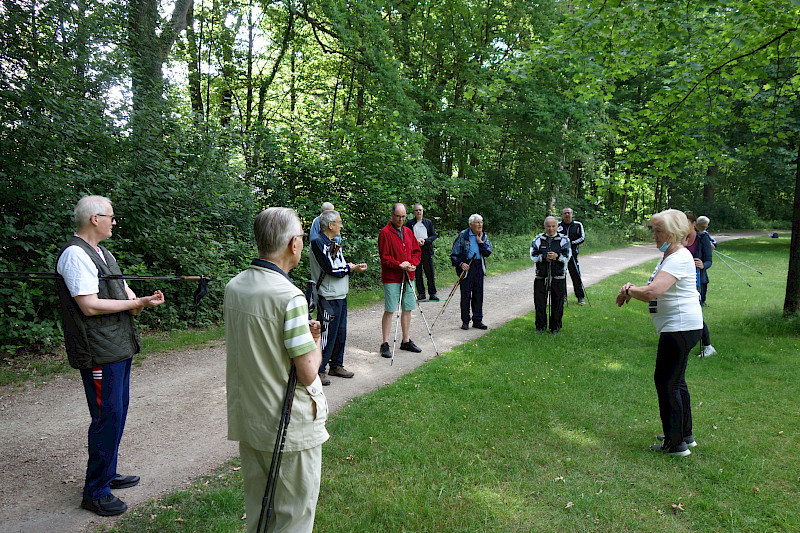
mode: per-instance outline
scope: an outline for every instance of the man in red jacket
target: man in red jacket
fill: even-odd
[[[393,315],[400,303],[401,287],[405,284],[402,291],[402,310],[401,317],[402,341],[399,349],[415,352],[422,352],[411,340],[409,336],[411,312],[416,306],[415,296],[411,284],[414,279],[416,266],[420,264],[421,250],[412,230],[406,227],[406,206],[400,202],[392,206],[391,221],[379,232],[378,243],[381,265],[381,276],[384,289],[385,306],[382,318],[382,328],[383,342],[380,349],[381,356],[388,358],[392,357],[388,341],[391,329]]]

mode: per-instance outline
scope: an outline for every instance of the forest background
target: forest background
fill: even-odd
[[[800,0],[622,1],[504,0],[196,0],[1,0],[0,7],[0,271],[53,271],[59,247],[73,231],[72,208],[84,193],[111,197],[119,222],[113,238],[105,242],[129,274],[175,275],[204,274],[214,279],[197,320],[190,313],[193,285],[171,286],[171,304],[141,316],[148,327],[174,328],[217,322],[224,283],[254,257],[251,221],[259,210],[275,204],[294,207],[308,227],[323,201],[332,201],[343,215],[348,254],[377,264],[376,236],[395,201],[421,202],[442,232],[464,228],[468,214],[480,211],[491,234],[528,235],[540,228],[542,218],[569,204],[588,227],[614,227],[622,237],[641,238],[644,219],[667,206],[709,215],[713,228],[793,228],[784,311],[796,313],[800,299],[797,282],[800,265],[800,62]],[[49,349],[63,340],[52,281],[1,282],[0,290],[0,354]],[[377,284],[377,267],[360,281]],[[450,243],[438,247],[443,262]]]

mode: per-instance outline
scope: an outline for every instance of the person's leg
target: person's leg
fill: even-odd
[[[391,331],[394,313],[398,312],[400,303],[400,283],[383,283],[384,293],[384,312],[382,318],[382,335],[383,343],[388,343],[389,338]]]
[[[567,265],[576,298],[581,299],[585,298],[585,293],[582,282],[578,260],[578,256],[573,255]],[[564,291],[564,298],[566,295],[566,291]]]
[[[566,278],[562,279],[553,279],[551,283],[551,308],[549,322],[549,329],[552,331],[557,331],[561,329],[562,325],[562,319],[564,307],[564,302],[566,298]]]
[[[321,336],[321,341],[322,361],[319,369],[319,373],[325,372],[331,359],[337,337],[340,318],[336,310],[335,303],[338,300],[326,300],[320,296],[320,304],[317,311],[317,320],[324,324]],[[322,304],[324,299],[325,305]]]
[[[321,468],[321,446],[300,452],[284,452],[281,459],[281,466],[275,492],[272,516],[265,531],[276,532],[312,531],[316,505],[318,497]],[[272,456],[272,451],[262,451],[254,449],[240,441],[239,446],[247,522],[247,533],[255,533],[261,516],[263,498],[265,493]]]
[[[424,276],[421,270],[423,269],[417,269],[415,277],[415,284],[417,296],[420,299],[425,299],[426,295],[425,289]],[[425,256],[423,254],[421,262],[424,267],[424,260]]]
[[[472,266],[464,276],[459,286],[460,290],[460,311],[462,323],[469,323],[470,319],[470,302],[472,291],[473,280],[471,274]]]
[[[472,319],[474,323],[481,322],[483,319],[483,312],[482,308],[483,302],[484,276],[481,265],[478,262],[477,268],[474,274],[473,287],[471,297]],[[477,261],[472,264],[477,264]]]
[[[129,383],[131,364],[131,358],[123,361],[90,369],[80,370],[92,422],[88,432],[88,456],[86,476],[83,497],[87,500],[92,501],[100,499],[110,493],[109,484],[116,476],[118,450],[124,428],[129,401]]]
[[[428,286],[428,295],[433,296],[437,294],[437,290],[435,284],[435,280],[433,259],[433,255],[423,255],[422,261],[424,273],[427,278]]]
[[[679,443],[686,436],[691,435],[691,409],[689,392],[685,380],[685,373],[689,352],[696,344],[700,336],[700,330],[690,332],[664,332],[660,335],[654,378],[659,399],[659,405],[664,435],[671,443]]]
[[[346,340],[347,322],[347,301],[346,298],[332,301],[335,302],[334,309],[337,320],[337,326],[335,330],[336,334],[329,360],[330,367],[342,367]]]
[[[700,299],[701,305],[705,305],[706,303],[706,297],[708,285],[708,283],[701,283],[699,288],[700,294]]]
[[[704,321],[702,331],[700,342],[702,347],[709,346],[711,345],[710,334],[707,324]]]
[[[546,282],[544,279],[536,278],[534,282],[534,293],[535,315],[535,326],[537,330],[545,330],[547,325],[546,306]]]

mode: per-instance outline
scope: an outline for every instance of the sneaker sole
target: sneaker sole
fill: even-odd
[[[687,444],[688,447],[696,447],[698,444],[696,440],[693,440],[690,442],[683,441]],[[662,435],[658,435],[657,434],[656,439],[660,442],[664,440],[664,436]]]

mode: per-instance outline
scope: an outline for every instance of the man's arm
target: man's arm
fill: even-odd
[[[565,264],[568,262],[572,254],[572,248],[568,237],[565,236],[560,239],[560,245],[561,249],[557,260]]]
[[[413,231],[407,228],[404,228],[404,232],[406,231],[410,234],[411,250],[411,257],[410,264],[417,267],[421,262],[421,255],[422,255],[420,246],[413,234]],[[404,233],[404,240],[410,240],[406,238],[406,234]]]
[[[432,244],[438,237],[438,236],[434,228],[433,223],[428,219],[424,219],[428,221],[427,228],[428,232],[428,236],[425,242],[429,244]]]
[[[391,243],[388,241],[389,237],[386,231],[382,230],[379,234],[378,241],[379,254],[382,266],[387,268],[394,269],[400,268],[400,264],[391,254]]]
[[[577,226],[578,230],[578,238],[571,242],[573,246],[577,246],[581,244],[585,241],[585,232],[582,223],[576,221],[575,224]]]
[[[298,380],[307,387],[311,386],[318,376],[319,369],[322,361],[322,356],[320,343],[321,327],[319,321],[313,321],[309,324],[309,328],[315,343],[315,348],[308,352],[293,359],[296,369]]]
[[[159,289],[150,296],[138,298],[128,289],[129,296],[133,294],[133,299],[124,300],[108,299],[99,299],[98,294],[80,295],[74,297],[84,316],[92,316],[129,311],[133,314],[139,314],[145,307],[154,307],[164,303],[164,295]]]
[[[492,245],[488,238],[488,235],[484,232],[482,235],[483,242],[478,244],[479,250],[481,256],[486,257],[490,256],[493,250],[493,246]]]

